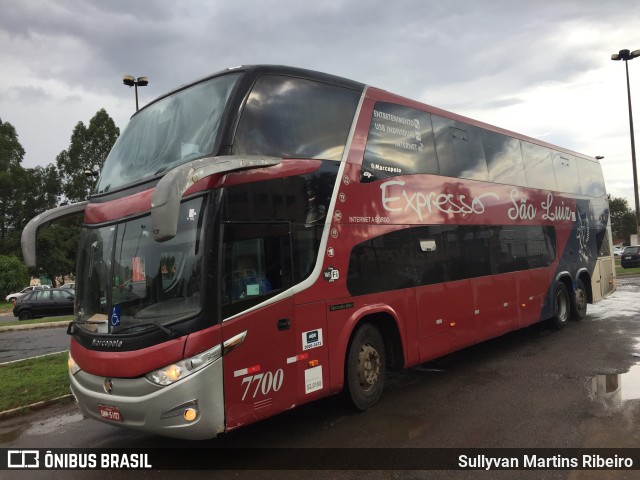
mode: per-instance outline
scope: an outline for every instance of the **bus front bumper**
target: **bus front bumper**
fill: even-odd
[[[225,426],[222,358],[187,377],[167,386],[156,385],[145,378],[109,378],[93,375],[81,370],[74,375],[70,375],[71,390],[84,416],[113,425],[169,437],[193,440],[209,439],[224,431]]]

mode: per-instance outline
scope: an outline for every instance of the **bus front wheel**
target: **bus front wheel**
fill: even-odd
[[[346,372],[346,382],[348,397],[351,403],[360,411],[366,411],[375,405],[380,399],[384,386],[386,374],[385,368],[386,360],[384,342],[378,328],[371,324],[363,324],[356,332],[352,340],[347,357]]]
[[[570,298],[566,287],[561,281],[556,286],[554,298],[554,310],[553,325],[558,329],[562,329],[566,324],[569,317],[570,309]]]

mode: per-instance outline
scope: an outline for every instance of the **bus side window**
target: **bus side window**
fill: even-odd
[[[438,174],[439,170],[436,156],[435,143],[431,121],[431,114],[398,104],[376,102],[369,130],[362,168],[361,182],[365,183],[396,176],[415,174]]]
[[[268,225],[251,223],[253,224],[225,224],[222,266],[222,294],[223,316],[228,317],[259,303],[270,296],[289,288],[292,284],[291,251],[288,224],[274,224]]]
[[[427,227],[419,227],[412,229],[412,243],[416,249],[415,262],[417,273],[417,284],[420,286],[441,283],[445,281],[445,275],[443,259],[444,252],[442,243],[441,228],[438,226],[429,226]]]
[[[558,191],[581,195],[582,194],[582,190],[575,157],[564,153],[553,152],[553,163],[558,189]]]
[[[484,130],[483,129],[482,134],[484,148],[489,174],[489,180],[493,182],[523,186],[527,186],[527,182],[520,143],[517,139],[504,135]]]
[[[432,115],[432,121],[440,174],[444,176],[488,181],[489,177],[482,140],[481,128],[435,115]]]
[[[352,295],[360,295],[408,288],[415,286],[416,274],[413,264],[410,233],[410,229],[403,229],[378,236],[356,245],[351,252],[347,282],[347,288]]]

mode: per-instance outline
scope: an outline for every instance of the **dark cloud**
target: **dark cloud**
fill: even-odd
[[[11,101],[27,105],[40,103],[51,100],[53,97],[40,87],[26,86],[14,86],[0,93],[0,100]]]
[[[134,96],[121,83],[121,75],[148,76],[151,84],[138,92],[143,104],[173,88],[233,65],[256,63],[287,64],[340,75],[458,112],[491,112],[523,105],[529,91],[551,85],[570,85],[588,73],[599,70],[613,52],[625,47],[640,49],[638,45],[602,45],[602,38],[612,38],[611,31],[634,23],[635,2],[631,0],[569,0],[564,2],[538,0],[516,3],[509,0],[460,0],[453,2],[430,0],[336,0],[308,1],[274,0],[267,2],[252,0],[217,1],[115,0],[4,0],[0,21],[0,68],[4,69],[0,84],[1,115],[26,116],[23,106],[74,106],[66,111],[56,111],[59,125],[74,125],[80,120],[86,121],[102,106],[125,123]],[[24,129],[37,122],[20,117]],[[82,112],[87,118],[65,118]],[[20,76],[19,84],[12,82],[12,75]],[[20,138],[39,138],[36,132]],[[570,131],[555,130],[571,137]],[[65,142],[71,131],[64,132]]]
[[[121,74],[147,75],[152,79],[149,90],[156,94],[231,65],[251,63],[283,63],[326,71],[413,96],[429,86],[492,77],[515,88],[524,83],[570,80],[574,74],[594,66],[588,53],[566,48],[561,43],[563,22],[603,15],[613,16],[615,9],[595,2],[527,2],[516,7],[508,1],[444,2],[415,1],[391,2],[381,0],[308,2],[273,1],[195,2],[73,0],[63,2],[27,1],[15,2],[0,18],[0,28],[36,47],[42,41],[55,51],[56,44],[77,46],[79,55],[65,59],[62,51],[52,54],[53,66],[45,57],[29,63],[35,74],[47,79],[54,75],[71,85],[81,80],[85,89],[116,94]],[[558,30],[558,44],[549,46],[547,32]]]

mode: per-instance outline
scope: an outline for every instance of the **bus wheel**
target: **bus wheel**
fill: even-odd
[[[575,290],[571,303],[571,316],[572,320],[578,321],[583,319],[586,315],[587,311],[587,306],[588,302],[587,293],[584,284],[579,278],[576,283]]]
[[[346,383],[348,391],[348,396],[351,402],[358,410],[365,411],[374,406],[381,396],[385,381],[385,370],[386,362],[384,344],[382,337],[378,329],[370,324],[363,324],[356,332],[351,343],[347,359],[346,372]]]
[[[554,310],[553,325],[558,329],[562,329],[566,324],[569,317],[570,309],[570,298],[566,287],[562,282],[558,282],[555,292],[554,299]]]

